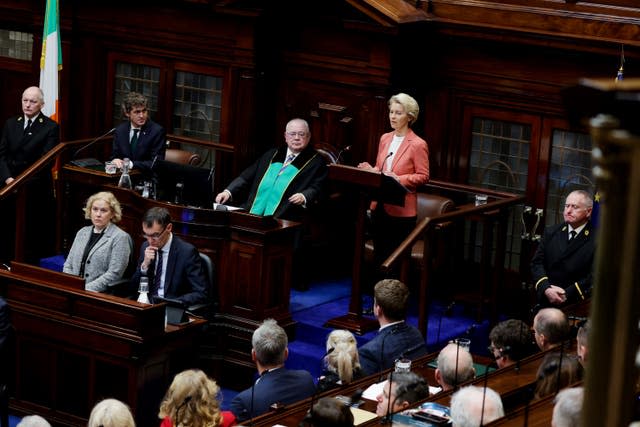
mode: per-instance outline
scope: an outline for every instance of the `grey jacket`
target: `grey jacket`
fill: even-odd
[[[104,292],[109,284],[121,279],[128,266],[133,248],[133,242],[130,235],[111,222],[102,236],[89,252],[85,265],[84,277],[85,281],[85,289],[91,291]],[[63,271],[70,274],[79,275],[83,252],[93,229],[93,224],[82,228],[77,233],[68,256],[64,264]]]

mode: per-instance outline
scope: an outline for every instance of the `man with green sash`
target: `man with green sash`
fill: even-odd
[[[324,182],[328,170],[325,160],[316,150],[309,146],[311,136],[308,123],[304,119],[296,118],[287,123],[284,135],[286,146],[269,150],[252,165],[245,170],[223,191],[216,196],[215,202],[222,204],[232,201],[246,201],[238,205],[253,214],[291,220],[300,220],[304,215],[307,208],[318,202],[324,192]]]

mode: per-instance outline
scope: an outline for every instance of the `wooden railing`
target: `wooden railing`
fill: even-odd
[[[492,296],[489,301],[491,315],[495,317],[496,313],[496,305],[495,290],[503,274],[503,269],[506,239],[506,221],[508,209],[524,201],[525,197],[523,196],[460,184],[449,183],[432,180],[423,191],[437,193],[452,198],[456,204],[455,210],[437,216],[424,218],[409,235],[383,263],[380,267],[383,273],[389,273],[394,266],[401,265],[401,279],[406,282],[411,258],[411,250],[417,240],[421,239],[425,242],[420,273],[419,313],[418,324],[419,328],[425,337],[427,336],[427,324],[428,294],[431,272],[430,246],[434,240],[431,235],[437,227],[443,224],[459,221],[472,220],[497,223],[496,231],[497,235],[495,251],[494,268],[490,271],[491,265],[491,249],[490,245],[483,246],[483,258],[482,265],[486,270],[480,277],[480,299],[482,299],[487,289],[486,276],[490,273],[492,277],[491,283],[492,291]],[[487,204],[476,205],[474,200],[476,194],[488,195]],[[485,228],[482,233],[491,233],[490,228]],[[483,241],[487,242],[491,241],[485,237]]]

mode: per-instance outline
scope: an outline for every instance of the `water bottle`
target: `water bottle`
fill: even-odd
[[[145,181],[143,185],[142,196],[144,198],[149,198],[150,196],[150,190],[151,184],[149,181]]]
[[[177,182],[175,188],[175,192],[174,203],[177,204],[182,204],[184,183],[182,181],[178,181],[180,182]]]
[[[118,186],[124,188],[130,189],[132,188],[132,184],[131,179],[129,173],[130,166],[131,164],[129,159],[125,158],[124,160],[123,158],[122,174],[119,181]]]
[[[395,361],[395,372],[398,373],[406,373],[411,372],[411,364],[412,364],[411,360],[407,358],[401,357]]]
[[[139,295],[137,301],[137,302],[146,304],[150,304],[149,295],[148,297],[149,287],[149,280],[147,276],[141,276],[139,286]]]

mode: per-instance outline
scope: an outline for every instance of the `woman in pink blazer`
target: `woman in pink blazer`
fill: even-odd
[[[397,206],[374,202],[371,205],[374,238],[375,258],[378,267],[406,237],[416,225],[417,205],[417,198],[416,191],[419,186],[427,183],[429,179],[429,164],[427,143],[413,132],[410,127],[417,119],[419,111],[418,102],[412,97],[402,92],[389,98],[389,120],[393,131],[381,135],[375,167],[366,162],[360,163],[357,167],[383,173],[396,179],[409,190],[404,201],[404,206]]]

